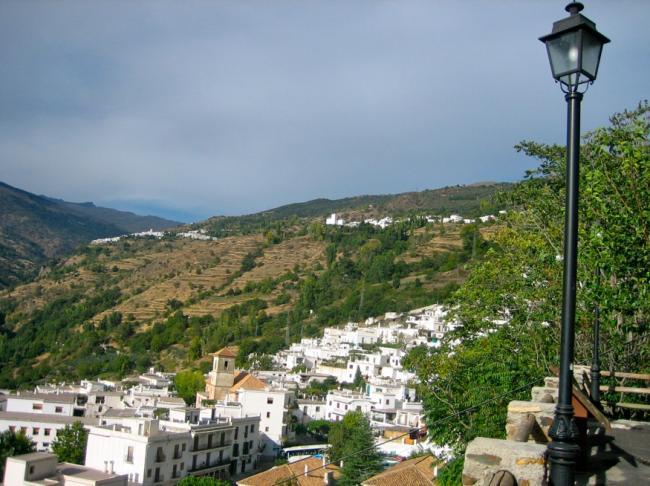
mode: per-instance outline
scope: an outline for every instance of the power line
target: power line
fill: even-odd
[[[408,432],[366,448],[358,450],[343,457],[342,460],[355,456],[359,454],[404,437],[415,432],[426,431],[427,427],[435,425],[473,410],[486,404],[506,397],[512,394],[542,381],[543,379],[539,378],[530,382],[491,398],[485,400],[477,404],[473,405],[455,413],[449,415],[435,421],[432,424],[423,426],[419,428],[413,428]],[[290,477],[281,479],[274,483],[274,486],[280,486],[284,484],[290,484],[299,477],[305,476],[314,471],[325,468],[330,465],[335,464],[332,462],[327,462],[320,466],[306,471],[300,474],[294,474]]]

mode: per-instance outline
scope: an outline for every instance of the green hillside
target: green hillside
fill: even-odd
[[[0,293],[0,387],[28,386],[40,381],[122,375],[155,364],[169,370],[196,365],[202,356],[230,343],[239,344],[243,357],[253,352],[272,353],[303,336],[317,335],[323,326],[340,324],[389,311],[402,311],[445,300],[466,276],[465,264],[483,253],[493,226],[427,224],[421,217],[382,230],[365,224],[358,228],[329,228],[314,222],[292,224],[286,219],[277,222],[281,230],[200,241],[171,237],[160,240],[128,239],[101,246],[82,247],[73,256],[53,266],[32,282]]]
[[[199,225],[210,230],[213,235],[217,236],[259,231],[277,221],[292,218],[301,218],[306,219],[327,216],[332,213],[340,213],[347,219],[360,220],[364,218],[390,216],[397,217],[418,214],[446,215],[456,213],[468,217],[478,216],[497,208],[489,203],[495,193],[509,190],[513,185],[508,183],[484,182],[468,185],[462,185],[398,194],[374,195],[365,195],[333,200],[321,198],[305,202],[291,204],[254,214],[232,217],[219,216],[211,218]]]

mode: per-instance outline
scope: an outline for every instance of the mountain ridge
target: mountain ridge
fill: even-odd
[[[35,275],[48,260],[68,254],[78,246],[96,238],[112,236],[149,229],[165,229],[182,224],[154,216],[139,216],[135,214],[97,206],[92,203],[74,203],[31,193],[0,181],[0,272],[0,288],[17,283]]]

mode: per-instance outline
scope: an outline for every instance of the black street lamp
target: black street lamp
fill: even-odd
[[[554,23],[552,33],[539,39],[546,45],[553,76],[560,84],[568,105],[566,197],[565,210],[563,301],[561,328],[559,392],[553,425],[549,431],[552,441],[548,447],[550,466],[550,484],[557,485],[574,485],[574,470],[580,447],[576,443],[578,430],[573,419],[572,392],[572,369],[573,371],[577,252],[580,128],[580,103],[587,86],[595,81],[603,45],[610,40],[598,32],[593,22],[579,13],[585,8],[580,2],[572,2],[565,8],[571,15]]]

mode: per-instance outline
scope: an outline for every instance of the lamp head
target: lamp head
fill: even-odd
[[[580,13],[585,8],[581,2],[572,2],[566,6],[566,10],[571,15],[554,23],[551,33],[539,39],[546,45],[553,76],[569,92],[576,91],[581,84],[592,82],[596,79],[603,45],[611,41],[597,30],[595,23]]]

